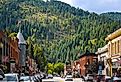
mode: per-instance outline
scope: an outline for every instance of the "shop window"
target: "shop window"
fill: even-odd
[[[94,62],[96,62],[98,60],[94,58],[93,61]]]
[[[90,60],[88,58],[88,64],[90,64]]]
[[[112,53],[110,54],[114,55],[115,53],[115,43],[112,43],[112,50],[111,48]]]

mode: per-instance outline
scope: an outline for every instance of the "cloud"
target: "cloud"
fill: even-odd
[[[121,0],[59,0],[61,1],[69,4],[73,6],[83,8],[81,9],[87,10],[91,12],[95,12],[99,13],[106,12],[111,12],[115,11],[113,12],[120,11],[121,11],[121,5],[120,7],[121,1]]]

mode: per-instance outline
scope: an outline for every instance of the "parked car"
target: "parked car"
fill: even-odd
[[[71,75],[66,75],[65,80],[65,82],[73,82],[73,76]]]
[[[37,82],[36,78],[34,77],[36,76],[31,76],[30,79],[31,77],[31,82]]]
[[[0,69],[0,81],[1,81],[5,78],[4,71],[3,73],[2,69]]]
[[[61,79],[61,76],[58,74],[54,74],[53,79]]]
[[[101,74],[102,75],[96,75],[97,82],[98,81],[105,81],[106,80],[105,75]]]
[[[16,73],[8,73],[10,74],[5,74],[5,79],[6,77],[7,82],[19,82],[19,75]]]
[[[52,74],[48,74],[47,79],[53,79],[53,75]]]
[[[121,78],[117,77],[113,77],[113,82],[121,82]]]
[[[42,80],[39,74],[37,74],[34,76],[37,82],[41,82]]]
[[[92,74],[87,74],[86,78],[85,76],[85,81],[93,81],[94,79],[94,75]]]
[[[109,76],[105,76],[105,82],[111,82],[111,77]]]
[[[20,80],[19,82],[31,82],[31,80],[30,76],[22,76],[21,75]]]

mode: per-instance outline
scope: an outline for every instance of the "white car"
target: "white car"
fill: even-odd
[[[53,75],[51,74],[47,74],[49,75],[45,78],[49,79],[53,79]]]
[[[92,74],[87,74],[87,76],[85,78],[86,81],[93,81],[94,79],[94,75]]]
[[[7,82],[19,82],[19,75],[16,73],[8,73],[10,74],[5,74],[5,79],[6,77]]]
[[[72,75],[67,75],[65,78],[65,82],[73,82],[73,78]]]
[[[20,78],[20,82],[31,82],[31,80],[30,76],[21,76]]]
[[[116,82],[121,82],[121,78],[117,77],[113,77],[113,81]]]

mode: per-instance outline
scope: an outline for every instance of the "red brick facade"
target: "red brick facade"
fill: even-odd
[[[87,67],[86,69],[85,65],[89,65],[90,64],[94,61],[97,61],[97,57],[94,53],[90,53],[88,54],[84,54],[80,56],[79,61],[78,59],[79,63],[80,70],[79,70],[81,75],[86,75],[86,71]],[[77,66],[78,64],[78,63],[77,61]]]
[[[10,72],[10,60],[13,59],[15,60],[15,64],[18,65],[19,65],[19,55],[20,51],[18,47],[18,39],[16,37],[12,38],[8,37],[4,32],[0,31],[0,62],[4,64],[5,65],[7,65],[7,68]]]

